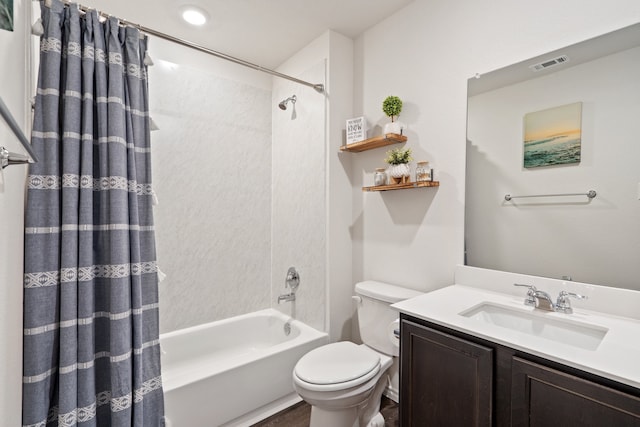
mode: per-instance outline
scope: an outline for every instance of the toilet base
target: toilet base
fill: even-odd
[[[370,420],[366,427],[383,427],[385,426],[385,422],[384,418],[381,413],[378,413]]]
[[[336,411],[322,409],[316,406],[312,406],[309,427],[323,427],[330,426],[353,427],[359,427],[358,407],[346,408]]]
[[[361,426],[357,408],[350,408],[339,411],[329,411],[313,406],[311,409],[311,418],[309,422],[309,427],[324,427],[329,426],[352,427],[384,427],[384,418],[379,411],[365,426]]]
[[[381,398],[389,380],[388,375],[383,375],[376,385],[367,403],[360,412],[359,420],[360,420],[361,427],[384,427],[385,423],[384,418],[380,412]]]
[[[337,411],[330,411],[321,409],[316,406],[312,406],[311,415],[309,427],[323,427],[330,426],[353,427],[385,427],[385,419],[379,411],[365,426],[361,426],[358,412],[358,408],[350,408]]]

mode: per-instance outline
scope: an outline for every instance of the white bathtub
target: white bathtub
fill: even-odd
[[[328,342],[328,335],[318,331],[273,309],[266,309],[260,311],[160,335],[162,353],[162,371],[167,427],[184,427],[246,426],[258,421],[300,400],[293,390],[292,381],[293,368],[300,357],[312,349]],[[287,322],[292,327],[289,335],[284,334]]]

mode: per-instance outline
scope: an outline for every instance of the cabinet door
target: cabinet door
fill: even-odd
[[[401,364],[400,423],[403,427],[414,426],[454,426],[458,427],[473,426],[490,426],[492,422],[492,404],[493,350],[447,334],[413,323],[403,318],[401,329]]]
[[[545,427],[549,426],[576,427],[602,427],[607,426],[616,427],[640,427],[640,399],[636,397],[584,379],[543,366],[514,356],[512,366],[512,426]]]

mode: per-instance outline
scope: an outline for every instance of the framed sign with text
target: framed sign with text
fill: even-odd
[[[346,120],[346,143],[349,144],[365,140],[366,138],[366,123],[364,117],[359,117]]]

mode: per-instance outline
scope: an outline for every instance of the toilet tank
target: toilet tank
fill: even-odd
[[[393,330],[399,328],[398,317],[398,312],[390,307],[391,304],[421,295],[423,293],[410,289],[375,281],[364,281],[356,284],[355,293],[359,298],[357,309],[360,335],[364,344],[378,351],[391,356],[398,356],[399,344],[399,339],[394,336]]]

